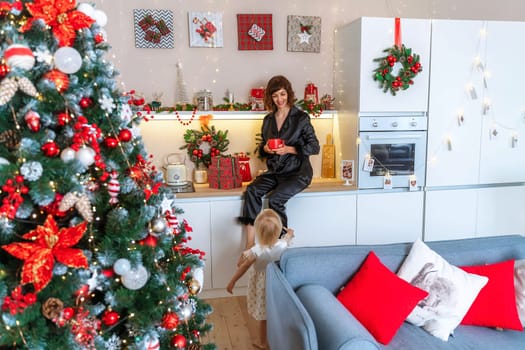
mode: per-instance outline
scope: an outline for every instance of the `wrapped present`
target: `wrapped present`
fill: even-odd
[[[170,33],[170,29],[167,26],[164,20],[162,19],[156,23],[156,26],[159,31],[161,35],[166,35]]]
[[[155,21],[153,17],[149,14],[148,14],[141,20],[138,23],[142,30],[146,31],[148,29],[152,26],[155,25]]]
[[[217,156],[213,158],[208,170],[208,180],[210,188],[223,189],[230,189],[242,187],[242,177],[240,171],[239,159],[237,157],[229,156]]]
[[[151,30],[147,30],[145,34],[145,40],[154,43],[160,43],[161,38],[161,34],[157,32]]]

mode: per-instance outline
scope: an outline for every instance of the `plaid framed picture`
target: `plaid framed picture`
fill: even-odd
[[[237,14],[238,50],[273,50],[273,33],[272,14]]]
[[[173,14],[171,10],[141,9],[134,9],[134,22],[135,44],[136,48],[156,48],[169,49],[174,48],[173,21]]]
[[[288,38],[287,43],[287,50],[293,52],[310,52],[319,53],[320,51],[321,35],[321,17],[315,16],[301,16],[289,15],[287,19]]]
[[[188,12],[189,26],[189,31],[190,47],[209,47],[207,48],[223,47],[223,30],[222,13],[218,12]]]

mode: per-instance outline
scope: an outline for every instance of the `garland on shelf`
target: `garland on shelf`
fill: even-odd
[[[311,101],[300,100],[296,102],[296,106],[297,106],[304,111],[310,114],[316,118],[322,115],[324,105],[321,103],[317,104]]]
[[[407,90],[413,83],[413,79],[422,71],[422,67],[420,63],[420,56],[413,53],[411,48],[406,48],[403,44],[402,46],[394,45],[393,46],[384,50],[388,55],[374,59],[375,62],[379,62],[379,67],[374,70],[373,79],[379,82],[379,87],[383,89],[384,92],[390,91],[394,97],[399,90]],[[394,67],[397,62],[401,63],[401,67],[396,75],[393,74]]]
[[[204,164],[207,168],[211,163],[212,157],[224,155],[227,150],[229,145],[229,141],[227,137],[228,130],[224,131],[219,130],[217,131],[214,126],[208,128],[206,124],[202,125],[200,130],[190,129],[186,130],[184,137],[185,145],[181,146],[180,149],[186,149],[191,161],[195,163],[196,169],[200,164]]]
[[[195,117],[197,110],[198,109],[194,108],[191,116],[189,120],[187,121],[183,121],[180,117],[177,110],[175,110],[176,117],[179,122],[180,123],[184,126],[186,126],[190,125]]]

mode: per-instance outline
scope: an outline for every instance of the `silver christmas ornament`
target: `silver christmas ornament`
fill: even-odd
[[[160,234],[166,231],[167,225],[167,223],[165,219],[163,218],[155,218],[151,223],[151,229],[154,234]]]

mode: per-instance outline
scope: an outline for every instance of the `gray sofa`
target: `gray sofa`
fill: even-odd
[[[368,332],[339,302],[334,296],[338,291],[358,269],[369,252],[373,250],[384,264],[392,271],[396,272],[411,248],[412,243],[400,243],[398,244],[292,248],[286,251],[281,258],[280,262],[268,265],[266,299],[268,340],[272,350],[332,350],[353,349],[357,350],[378,349],[474,349],[478,350],[511,349],[525,349],[525,332],[460,325],[446,343],[431,335],[422,329],[405,322],[390,343],[386,346],[378,343]],[[428,246],[452,264],[459,266],[493,263],[511,259],[525,259],[525,237],[517,235],[431,242],[426,242]]]

